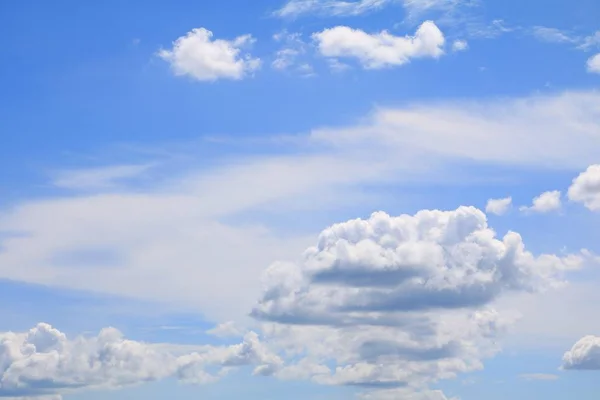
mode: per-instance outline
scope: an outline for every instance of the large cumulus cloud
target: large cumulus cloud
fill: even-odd
[[[245,335],[242,343],[226,347],[201,346],[191,351],[187,348],[184,352],[172,346],[156,345],[125,339],[119,331],[113,328],[105,328],[95,337],[78,337],[71,340],[63,333],[47,324],[41,323],[27,332],[20,333],[8,332],[0,334],[0,397],[17,397],[22,398],[44,396],[48,398],[76,390],[94,388],[115,388],[168,378],[175,378],[183,382],[200,384],[215,381],[231,368],[246,365],[256,365],[256,373],[273,370],[281,363],[280,358],[273,354],[260,342],[257,334],[251,332]]]
[[[510,293],[540,291],[561,284],[564,271],[580,268],[588,252],[559,257],[555,255],[534,255],[526,249],[521,236],[513,231],[499,238],[488,225],[486,215],[474,207],[461,207],[453,211],[424,210],[412,215],[391,216],[379,211],[366,220],[358,219],[331,226],[321,233],[316,246],[309,248],[297,263],[274,263],[265,273],[263,294],[251,314],[265,323],[264,330],[274,343],[294,355],[296,362],[277,371],[278,376],[286,379],[309,378],[320,383],[348,385],[377,390],[379,394],[425,388],[428,383],[482,367],[481,360],[497,352],[496,338],[514,319],[515,315],[501,315],[490,307],[495,300]]]

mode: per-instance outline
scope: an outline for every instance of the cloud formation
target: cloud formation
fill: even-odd
[[[546,213],[560,209],[561,205],[561,191],[547,191],[534,198],[531,206],[524,206],[520,207],[521,212],[542,213]]]
[[[41,323],[28,331],[20,333],[6,332],[0,334],[0,397],[28,397],[48,396],[52,398],[61,394],[87,389],[116,388],[169,378],[174,378],[185,383],[203,384],[217,380],[232,368],[248,365],[256,366],[255,373],[261,374],[276,369],[282,362],[280,358],[272,353],[260,342],[257,334],[252,332],[246,334],[242,343],[226,347],[198,346],[192,351],[185,348],[179,350],[177,346],[149,344],[125,339],[119,331],[113,328],[105,328],[95,337],[78,337],[71,340],[63,333],[47,324]],[[208,371],[216,368],[217,373]]]
[[[588,72],[600,74],[600,53],[595,55],[588,59],[587,64],[587,68]]]
[[[590,335],[582,338],[574,344],[572,348],[564,354],[563,359],[562,368],[569,370],[600,370],[600,337]]]
[[[355,0],[351,1],[339,0],[290,0],[280,9],[273,14],[280,17],[296,17],[307,14],[314,14],[324,16],[354,16],[363,14],[380,8],[391,3],[396,0]]]
[[[242,49],[251,44],[254,40],[251,35],[240,36],[231,41],[220,39],[213,39],[213,33],[205,28],[196,28],[176,40],[170,50],[160,49],[158,56],[168,62],[176,75],[185,75],[199,81],[214,81],[220,79],[230,79],[239,80],[260,68],[261,60],[248,54],[241,55]]]
[[[386,31],[372,34],[345,26],[338,26],[313,34],[313,38],[317,43],[319,51],[324,57],[333,58],[356,58],[366,69],[378,69],[388,67],[396,67],[408,63],[411,59],[424,57],[437,58],[443,54],[443,47],[445,43],[444,35],[432,21],[425,21],[417,30],[414,36],[407,36],[403,37],[395,36]]]
[[[492,214],[499,215],[504,215],[510,208],[512,204],[512,197],[506,197],[508,198],[493,199],[489,199],[486,205],[485,211]]]
[[[235,157],[220,159],[208,169],[196,165],[169,169],[168,179],[149,179],[150,184],[141,188],[129,182],[117,191],[98,189],[81,194],[66,193],[23,201],[0,210],[0,231],[10,233],[0,236],[0,278],[181,305],[202,312],[209,320],[218,322],[236,320],[245,314],[261,289],[256,277],[274,259],[292,259],[312,242],[306,235],[282,235],[270,225],[272,213],[287,213],[303,217],[309,213],[314,222],[314,210],[339,210],[368,200],[376,208],[377,195],[365,198],[364,184],[399,185],[415,182],[422,184],[464,182],[469,179],[490,179],[489,174],[471,166],[491,164],[541,169],[582,170],[600,158],[599,112],[600,96],[594,92],[569,92],[560,94],[471,103],[452,100],[430,105],[412,104],[401,107],[378,108],[358,124],[317,129],[292,139],[307,152],[300,154],[278,153],[278,146],[269,156],[253,157],[236,152]],[[240,225],[233,223],[231,216],[250,213],[256,217],[253,224]],[[147,172],[163,177],[162,160],[155,160],[157,167]],[[471,167],[467,171],[453,167],[455,161]],[[100,259],[81,256],[103,254]],[[330,223],[322,219],[314,224]],[[266,139],[277,141],[281,136]],[[248,152],[257,150],[249,145]],[[212,280],[203,279],[208,273]]]
[[[596,211],[600,210],[600,164],[595,164],[590,166],[583,172],[579,176],[574,179],[567,193],[569,200],[580,203],[592,211]]]
[[[488,306],[497,299],[510,293],[535,292],[559,285],[563,273],[580,267],[586,259],[586,252],[561,257],[549,254],[536,256],[527,251],[519,233],[511,232],[499,239],[488,225],[485,213],[473,207],[461,207],[453,211],[422,210],[414,215],[390,216],[382,212],[375,213],[367,220],[357,219],[334,225],[321,232],[316,245],[307,249],[298,263],[274,263],[264,273],[264,292],[251,315],[265,323],[264,331],[271,342],[305,358],[296,364],[282,368],[276,375],[281,378],[303,377],[325,384],[350,385],[372,390],[424,389],[428,382],[481,368],[481,360],[497,351],[493,341],[513,322],[513,315],[501,315]],[[334,371],[327,367],[332,361],[338,366]]]

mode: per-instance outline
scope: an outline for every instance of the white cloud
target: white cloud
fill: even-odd
[[[531,374],[524,374],[520,375],[520,378],[525,380],[532,381],[553,381],[559,379],[558,375],[553,374],[537,373],[533,373]]]
[[[600,31],[598,31],[593,34],[585,37],[581,40],[581,43],[578,47],[579,49],[584,50],[589,50],[593,48],[600,47]]]
[[[207,331],[208,334],[219,337],[237,337],[242,336],[242,331],[237,327],[235,322],[229,321],[230,322],[219,324],[214,328]]]
[[[514,320],[514,315],[498,313],[488,307],[497,299],[512,293],[535,292],[558,285],[564,272],[581,267],[586,257],[586,253],[563,256],[547,255],[535,256],[527,251],[519,234],[511,232],[499,239],[488,225],[484,213],[472,207],[462,207],[453,211],[422,210],[416,214],[393,217],[379,211],[366,220],[357,219],[331,226],[322,232],[315,246],[308,248],[298,263],[277,262],[264,273],[264,293],[253,312],[254,317],[265,322],[264,332],[270,343],[284,351],[303,356],[303,362],[284,367],[275,374],[280,378],[303,377],[322,384],[333,384],[385,390],[374,397],[388,395],[389,390],[407,387],[414,391],[426,388],[428,382],[455,377],[457,374],[480,369],[482,360],[498,351],[495,341]],[[330,361],[338,365],[334,371],[326,366]]]
[[[600,211],[600,164],[595,164],[590,166],[583,172],[579,176],[574,179],[567,193],[569,200],[581,203],[586,207],[592,211]]]
[[[402,37],[395,36],[385,31],[378,33],[370,34],[363,31],[344,26],[337,26],[312,35],[317,42],[319,51],[324,56],[330,58],[356,58],[365,68],[374,69],[395,66],[400,66],[415,58],[429,57],[434,58],[440,57],[443,53],[443,47],[445,42],[444,35],[432,21],[426,21],[418,29],[415,35]]]
[[[314,14],[326,16],[345,16],[360,15],[380,8],[391,3],[396,0],[356,0],[352,1],[336,0],[290,0],[280,9],[275,12],[275,15],[281,17],[295,17],[307,14]]]
[[[465,40],[455,40],[452,45],[452,50],[455,52],[465,51],[468,50],[469,46],[467,41]]]
[[[0,237],[0,278],[171,303],[202,313],[214,322],[237,320],[245,314],[261,288],[256,276],[274,259],[291,259],[310,243],[312,236],[291,234],[287,224],[278,224],[289,236],[283,235],[272,226],[279,212],[301,216],[310,211],[311,221],[316,220],[314,210],[341,210],[378,197],[365,197],[364,184],[447,183],[491,177],[476,168],[456,169],[454,163],[487,164],[567,170],[583,169],[600,158],[600,96],[593,91],[505,100],[468,103],[453,100],[429,105],[414,104],[399,108],[379,108],[357,125],[317,129],[306,135],[286,138],[305,150],[301,155],[278,154],[262,157],[245,157],[237,152],[234,160],[223,158],[211,169],[195,167],[169,174],[169,179],[140,188],[135,185],[124,185],[118,192],[101,190],[22,201],[0,211],[0,231],[20,233]],[[254,221],[245,225],[233,223],[231,217],[253,211]],[[104,254],[100,261],[81,254]],[[330,223],[324,218],[313,223]]]
[[[596,73],[600,74],[600,53],[588,59],[587,64],[587,68],[588,72],[592,73]]]
[[[532,203],[533,203],[531,207],[523,206],[519,209],[524,212],[546,213],[560,209],[561,205],[561,191],[547,191],[534,198]]]
[[[532,34],[537,38],[543,41],[553,43],[574,43],[578,42],[579,38],[571,35],[569,33],[556,28],[547,27],[541,26],[536,26],[532,28]]]
[[[600,370],[600,337],[593,336],[589,335],[582,338],[574,344],[572,348],[564,354],[563,359],[562,368],[573,370]]]
[[[196,346],[193,351],[177,352],[177,346],[149,344],[125,339],[119,331],[113,328],[105,328],[95,337],[78,337],[71,340],[63,333],[47,324],[41,323],[27,332],[19,333],[8,332],[0,333],[0,397],[17,396],[24,397],[50,396],[50,398],[80,390],[104,388],[116,388],[169,378],[175,378],[186,383],[208,383],[217,380],[232,368],[248,365],[255,365],[258,371],[278,368],[282,362],[280,358],[269,351],[259,340],[258,335],[252,332],[245,335],[242,343],[226,347],[206,346]]]
[[[508,211],[512,204],[512,197],[506,197],[508,198],[494,199],[489,199],[486,205],[485,211],[492,214],[499,215],[504,215]]]
[[[143,165],[120,165],[94,168],[78,170],[69,170],[56,173],[53,181],[53,185],[61,188],[81,190],[104,189],[117,187],[118,182],[138,177],[148,171],[153,166],[148,163]]]
[[[205,28],[196,28],[176,40],[171,50],[159,50],[158,55],[170,64],[176,75],[186,75],[200,81],[214,81],[220,79],[240,79],[257,70],[261,64],[261,60],[248,54],[241,56],[242,48],[252,43],[254,39],[249,35],[240,36],[231,41],[220,39],[213,39],[213,33]]]

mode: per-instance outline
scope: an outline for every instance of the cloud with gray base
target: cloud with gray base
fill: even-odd
[[[514,320],[515,314],[502,315],[489,307],[496,299],[516,293],[532,293],[557,286],[566,272],[580,268],[586,262],[587,252],[560,257],[549,254],[536,256],[526,250],[520,235],[512,231],[500,239],[488,225],[484,212],[472,207],[461,207],[452,211],[423,210],[414,215],[391,216],[379,211],[366,220],[358,219],[333,225],[322,232],[315,246],[308,248],[297,263],[281,262],[272,264],[264,274],[264,291],[251,315],[264,323],[263,332],[275,348],[301,356],[301,362],[285,366],[274,375],[283,379],[304,378],[319,383],[362,387],[372,392],[405,391],[419,393],[431,382],[481,368],[483,359],[492,355],[498,350],[494,342]],[[338,366],[334,371],[328,367],[333,361]]]
[[[88,389],[117,388],[170,378],[174,378],[185,383],[202,384],[216,381],[234,367],[254,365],[257,374],[276,370],[282,363],[281,359],[266,348],[259,340],[258,335],[252,332],[246,334],[240,344],[225,347],[207,346],[196,346],[192,349],[170,345],[156,345],[125,339],[119,331],[113,328],[103,329],[96,337],[79,337],[72,339],[48,324],[41,323],[28,331],[20,333],[6,332],[0,334],[0,397],[39,398],[53,398],[62,394]],[[211,374],[207,369],[216,367],[219,371]]]
[[[564,354],[563,359],[562,368],[568,370],[600,370],[600,337],[588,335],[582,338],[574,344],[572,348]]]

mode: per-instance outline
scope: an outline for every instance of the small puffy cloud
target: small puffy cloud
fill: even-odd
[[[465,40],[455,40],[452,45],[452,50],[455,52],[465,51],[468,50],[469,46],[467,41]]]
[[[588,72],[592,73],[596,73],[600,74],[600,53],[595,55],[588,59],[587,64],[587,68]]]
[[[231,368],[244,365],[256,365],[257,369],[275,371],[281,362],[278,356],[271,353],[259,340],[258,335],[252,332],[245,335],[242,343],[226,347],[200,346],[191,350],[172,345],[155,345],[125,339],[119,331],[113,328],[105,328],[95,337],[78,337],[71,340],[63,333],[47,324],[41,323],[27,332],[19,333],[8,332],[0,333],[0,398],[8,397],[53,399],[63,393],[86,389],[116,388],[169,378],[175,378],[186,383],[208,383],[216,380]]]
[[[523,206],[519,208],[523,212],[546,213],[560,209],[561,205],[561,191],[547,191],[538,196],[533,199],[532,206]]]
[[[433,21],[426,21],[418,29],[414,36],[395,36],[386,31],[372,34],[345,26],[338,26],[313,34],[313,38],[317,43],[319,51],[325,58],[356,58],[366,69],[377,69],[404,65],[412,59],[425,57],[438,58],[443,54],[443,48],[445,41],[444,35]]]
[[[565,353],[563,357],[562,368],[569,370],[600,370],[600,337],[594,336],[585,336],[575,343],[571,349]]]
[[[567,193],[569,200],[581,203],[586,207],[592,211],[600,211],[600,164],[590,165],[583,173],[574,179]]]
[[[489,199],[487,202],[485,211],[492,214],[499,215],[504,215],[510,208],[512,204],[512,197],[506,197],[508,198],[493,199]]]
[[[157,55],[169,63],[176,75],[186,75],[200,81],[214,81],[220,79],[241,79],[261,67],[261,60],[248,54],[242,55],[242,49],[255,41],[251,35],[240,36],[231,41],[220,39],[213,39],[213,33],[205,28],[196,28],[176,40],[171,50],[161,49]]]
[[[275,375],[287,379],[303,377],[318,383],[359,387],[370,391],[368,398],[398,398],[403,388],[402,398],[409,398],[412,391],[420,392],[431,382],[482,368],[482,360],[497,352],[496,340],[515,319],[514,315],[498,313],[489,306],[500,297],[521,292],[534,292],[561,284],[563,272],[580,267],[585,259],[584,253],[561,257],[551,254],[536,256],[527,251],[520,235],[512,231],[499,239],[488,225],[486,215],[474,207],[461,207],[452,211],[423,210],[414,215],[391,216],[382,212],[374,213],[368,220],[357,219],[333,225],[321,233],[315,246],[308,248],[298,263],[277,262],[267,269],[264,276],[264,292],[251,314],[264,323],[263,332],[274,347],[303,356],[299,362],[282,367]],[[327,367],[332,361],[338,366],[334,371]]]
[[[283,7],[277,10],[274,14],[279,17],[297,17],[302,15],[313,14],[324,16],[354,16],[363,14],[381,8],[395,0],[289,0]]]
[[[554,374],[537,373],[533,373],[531,374],[523,374],[519,376],[521,379],[529,381],[553,381],[558,379],[559,377],[558,376]]]

